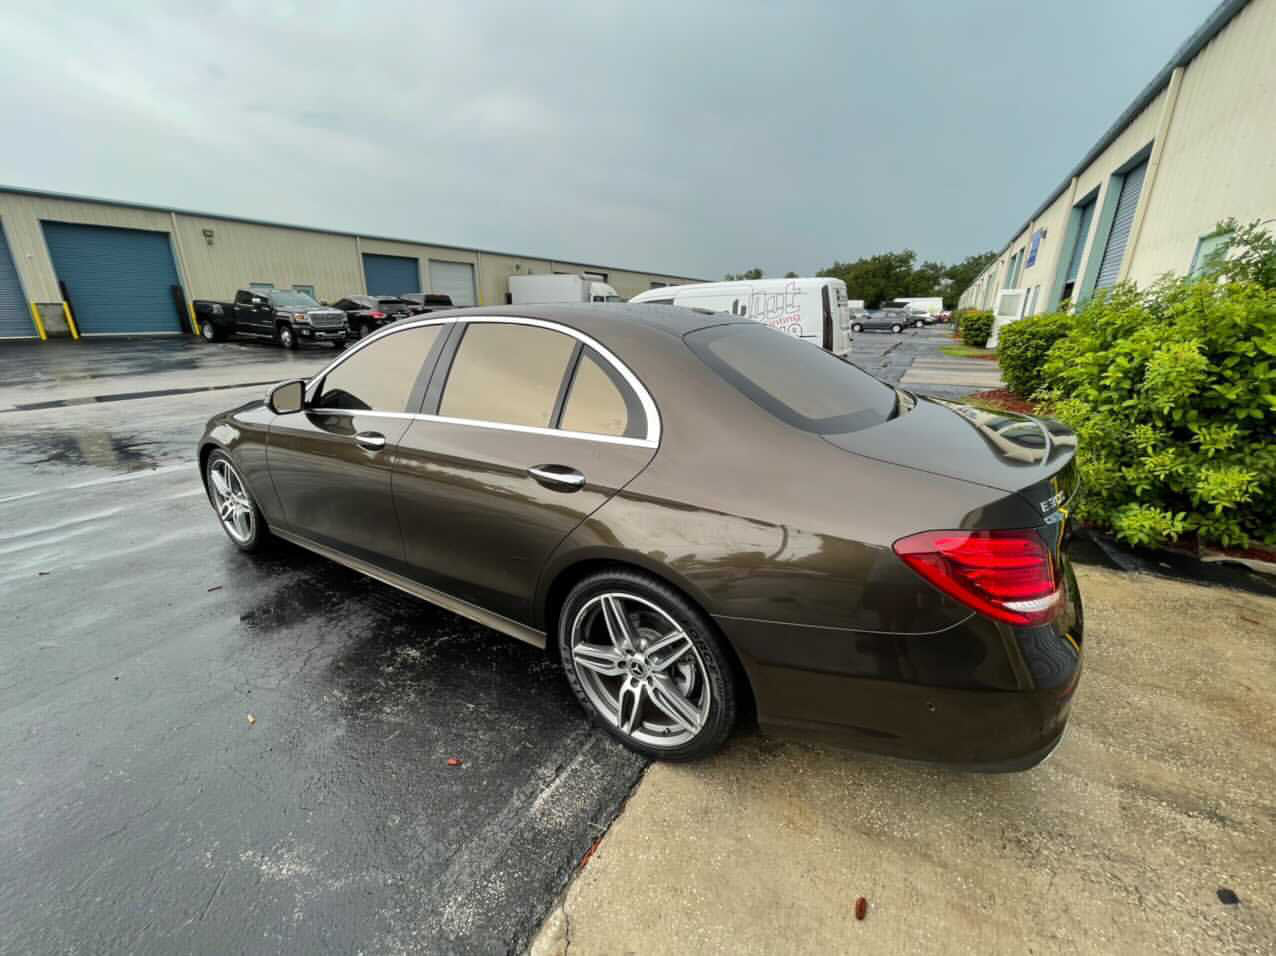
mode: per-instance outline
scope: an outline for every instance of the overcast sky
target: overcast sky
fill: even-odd
[[[712,278],[749,267],[810,273],[834,261],[905,247],[946,262],[1004,243],[1216,4],[1211,0],[1070,0],[1066,4],[989,0],[659,3],[385,3],[57,0],[6,4],[0,22],[0,183],[206,211]]]

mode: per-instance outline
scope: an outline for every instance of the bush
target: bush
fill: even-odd
[[[1004,327],[1000,333],[998,349],[999,362],[1007,387],[1019,397],[1028,398],[1045,385],[1044,366],[1048,353],[1055,342],[1067,335],[1073,320],[1068,314],[1046,314],[1023,319]]]
[[[1241,547],[1255,539],[1276,545],[1276,350],[1276,291],[1252,282],[1165,280],[1143,293],[1126,284],[1095,298],[1071,319],[1068,334],[1055,342],[1042,369],[1048,412],[1076,430],[1083,493],[1075,515],[1111,530],[1130,543],[1152,546],[1194,531],[1202,541]]]
[[[994,318],[993,313],[989,311],[973,311],[965,314],[960,318],[959,333],[963,343],[969,346],[984,348],[991,333]]]

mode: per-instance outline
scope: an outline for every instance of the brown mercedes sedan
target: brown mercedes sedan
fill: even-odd
[[[898,756],[982,769],[1023,769],[1043,760],[1061,738],[1082,667],[1082,606],[1066,554],[1068,504],[1076,488],[1073,434],[1058,423],[921,398],[893,388],[822,350],[749,320],[659,305],[582,305],[469,309],[397,323],[361,341],[311,380],[281,383],[266,398],[212,418],[199,445],[199,463],[210,501],[232,543],[251,552],[274,535],[539,647],[560,660],[571,688],[596,721],[636,751],[668,759],[699,757],[721,746],[741,710],[756,713],[760,726]]]

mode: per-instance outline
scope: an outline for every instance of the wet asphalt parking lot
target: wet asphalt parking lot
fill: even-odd
[[[262,387],[228,388],[235,378],[252,382],[308,374],[332,357],[322,349],[290,355],[268,346],[146,341],[10,347],[0,360],[0,648],[0,952],[499,952],[521,948],[578,862],[612,818],[644,769],[644,762],[591,728],[558,672],[542,653],[289,546],[262,558],[241,555],[228,544],[209,509],[191,457],[204,421],[218,409],[261,396]],[[178,393],[141,398],[153,386]]]
[[[0,952],[498,952],[519,950],[637,782],[646,763],[590,727],[558,671],[540,652],[288,545],[254,558],[233,549],[212,517],[194,463],[194,443],[212,413],[261,396],[266,382],[311,374],[334,356],[324,348],[291,353],[257,343],[207,344],[187,339],[13,345],[0,354],[0,740]],[[853,359],[891,382],[947,332],[938,330],[860,336]]]

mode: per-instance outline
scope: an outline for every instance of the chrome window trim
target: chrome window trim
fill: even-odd
[[[490,323],[524,325],[542,328],[568,335],[593,349],[617,371],[637,396],[645,414],[647,427],[646,437],[642,439],[486,421],[433,415],[340,409],[311,409],[315,414],[354,414],[430,421],[528,433],[570,437],[600,442],[658,448],[662,429],[659,413],[650,393],[634,373],[609,350],[587,333],[547,320],[516,316],[475,315],[403,321],[384,327],[345,352],[313,377],[306,388],[306,401],[313,401],[320,382],[343,362],[383,337],[419,327],[459,323]]]
[[[314,415],[342,415],[432,422],[476,427],[556,437],[563,437],[605,443],[650,448],[658,448],[658,443],[649,439],[645,439],[557,429],[424,414],[398,413],[363,410],[315,408],[307,410]]]

